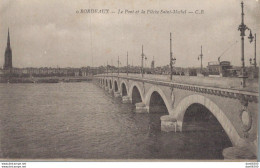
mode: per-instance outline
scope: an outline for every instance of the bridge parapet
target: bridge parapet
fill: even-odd
[[[242,101],[246,101],[253,102],[257,103],[259,94],[258,91],[250,91],[234,88],[226,88],[207,86],[203,86],[193,84],[189,84],[181,83],[170,81],[159,79],[154,79],[135,77],[131,76],[131,77],[112,75],[97,75],[94,77],[108,77],[121,78],[127,80],[131,80],[135,81],[148,83],[157,85],[168,86],[168,87],[180,89],[187,90],[195,92],[210,94],[219,96],[223,97],[227,97],[235,99],[238,99]]]
[[[174,75],[172,81],[178,83],[195,85],[204,86],[208,86],[222,88],[243,90],[250,91],[258,91],[258,87],[259,87],[258,83],[258,79],[247,79],[247,85],[245,88],[241,88],[241,78],[229,77],[217,77],[197,76],[182,76]],[[151,79],[165,81],[170,81],[169,75],[163,75],[149,74],[145,74],[143,79]],[[119,76],[122,77],[142,78],[140,74],[129,74],[128,76],[124,73],[120,73]],[[117,76],[119,75],[115,73],[113,74],[101,74],[99,75],[110,76]]]

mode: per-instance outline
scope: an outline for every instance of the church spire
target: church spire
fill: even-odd
[[[9,28],[8,29],[8,34],[7,43],[7,47],[10,47],[10,41]]]
[[[9,27],[8,30],[7,44],[5,52],[5,59],[4,66],[4,70],[11,70],[12,68],[12,52],[10,44],[10,40]]]

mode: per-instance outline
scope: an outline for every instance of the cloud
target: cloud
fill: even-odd
[[[12,49],[14,66],[21,67],[34,66],[32,67],[51,66],[56,66],[65,67],[69,66],[78,67],[92,65],[92,58],[94,61],[94,65],[104,65],[108,61],[114,60],[114,65],[119,55],[122,62],[126,62],[126,53],[128,50],[130,62],[132,59],[135,64],[140,64],[141,45],[144,44],[144,51],[148,58],[149,63],[155,56],[156,65],[163,65],[168,64],[169,56],[169,33],[172,32],[173,36],[173,45],[174,55],[177,59],[176,66],[200,66],[196,56],[200,53],[200,45],[203,45],[204,57],[204,66],[209,61],[215,61],[219,55],[229,46],[237,40],[241,40],[237,28],[241,21],[241,9],[239,0],[220,0],[216,1],[204,0],[197,0],[193,1],[187,0],[167,0],[163,1],[155,0],[148,1],[144,0],[136,1],[128,0],[124,1],[114,0],[109,1],[101,0],[91,0],[87,1],[83,0],[72,1],[66,0],[45,1],[31,0],[10,1],[4,0],[0,2],[0,24],[3,25],[0,30],[0,50],[3,55],[6,46],[7,28],[10,27]],[[118,9],[150,10],[173,9],[194,11],[195,10],[204,10],[204,14],[200,15],[191,14],[183,15],[136,15],[130,14],[126,15],[110,14],[76,14],[76,10],[89,8],[108,9],[118,12]],[[259,2],[252,0],[247,0],[245,3],[245,22],[253,31],[259,34],[259,17]],[[240,44],[238,43],[222,58],[231,61],[235,65],[240,65]],[[246,61],[253,54],[253,46],[246,41]],[[4,57],[0,57],[0,64],[3,65]]]

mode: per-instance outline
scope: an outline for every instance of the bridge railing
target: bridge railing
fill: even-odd
[[[256,92],[258,93],[258,81],[257,79],[247,80],[247,87],[243,88],[242,89],[240,84],[241,80],[242,79],[238,78],[220,77],[213,77],[193,76],[175,76],[174,74],[172,81],[173,82],[185,84],[203,86],[208,86],[218,88],[232,89],[239,90],[243,90],[247,91]],[[152,79],[156,81],[171,81],[169,77],[169,75],[164,75],[146,74],[144,76],[144,78],[142,78],[141,74],[130,74],[129,72],[128,76],[127,75],[126,73],[121,73],[120,72],[119,77],[133,77],[137,78],[146,79]],[[101,74],[101,75],[118,77],[118,74],[119,73],[111,73],[107,74]]]

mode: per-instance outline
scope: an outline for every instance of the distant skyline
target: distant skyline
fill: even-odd
[[[128,52],[130,65],[140,66],[141,62],[141,48],[144,44],[144,52],[147,57],[146,66],[150,66],[154,56],[155,62],[155,66],[164,66],[169,64],[169,36],[171,31],[173,42],[173,55],[177,60],[175,66],[180,67],[199,67],[201,62],[197,59],[200,54],[200,46],[203,45],[203,66],[205,67],[209,61],[217,61],[217,59],[226,49],[230,48],[221,58],[221,60],[231,61],[232,65],[241,66],[241,46],[240,33],[237,29],[241,21],[241,0],[219,0],[215,1],[207,0],[166,0],[162,1],[158,0],[137,0],[139,1],[127,0],[123,1],[117,0],[78,0],[74,1],[66,0],[47,0],[43,1],[33,0],[2,0],[0,3],[0,33],[0,67],[4,66],[4,55],[7,42],[8,27],[9,27],[13,61],[13,67],[21,68],[26,67],[75,67],[98,66],[109,64],[117,65],[117,57],[120,57],[121,66],[126,66],[126,53]],[[245,24],[252,29],[252,33],[257,35],[257,63],[259,66],[260,56],[260,28],[260,2],[257,0],[244,0]],[[125,14],[117,15],[118,9],[125,10],[168,10],[172,9],[193,11],[198,10],[203,10],[205,14],[137,14]],[[245,62],[247,67],[249,64],[249,59],[254,57],[254,43],[250,44],[248,38],[249,32],[247,30],[245,40]],[[117,13],[103,14],[77,14],[76,11],[81,9],[108,9]]]

